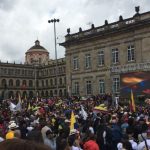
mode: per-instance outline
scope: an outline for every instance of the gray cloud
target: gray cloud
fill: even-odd
[[[5,11],[11,10],[14,6],[16,2],[17,3],[18,0],[13,0],[13,3],[12,0],[0,0],[0,9],[4,10]]]
[[[48,24],[48,20],[52,18],[59,18],[60,22],[56,24],[57,34],[58,39],[57,43],[63,42],[66,34],[66,29],[71,27],[71,33],[78,32],[78,28],[80,27],[84,30],[91,27],[87,24],[90,22],[94,23],[96,27],[97,26],[103,25],[106,18],[110,22],[117,21],[121,14],[125,18],[131,17],[135,14],[134,7],[140,5],[141,7],[141,12],[150,11],[150,1],[146,0],[120,0],[122,1],[114,0],[67,0],[69,1],[61,0],[15,0],[0,0],[0,58],[3,62],[8,60],[12,62],[15,60],[18,62],[23,61],[25,57],[25,53],[30,47],[34,45],[34,41],[38,38],[41,42],[41,45],[48,49],[50,53],[50,57],[53,58],[55,57],[54,52],[54,41],[53,24]],[[65,48],[58,46],[58,57],[64,57]]]

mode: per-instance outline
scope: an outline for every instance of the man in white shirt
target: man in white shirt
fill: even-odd
[[[148,129],[147,134],[147,139],[144,139],[144,141],[140,143],[139,142],[138,149],[139,150],[150,150],[150,129]],[[144,138],[144,137],[143,136],[143,138]]]

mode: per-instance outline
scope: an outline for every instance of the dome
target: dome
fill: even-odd
[[[39,64],[48,64],[49,56],[49,52],[42,46],[40,44],[39,40],[36,40],[35,43],[35,45],[33,46],[28,50],[27,51],[25,54],[25,61],[26,59],[25,63],[30,64],[36,64],[34,63]]]
[[[28,51],[27,49],[27,53],[30,52],[47,52],[48,54],[48,52],[44,47],[40,45],[40,41],[38,40],[36,40],[35,43],[34,47],[33,45]]]

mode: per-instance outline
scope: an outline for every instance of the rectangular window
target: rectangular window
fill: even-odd
[[[78,57],[74,57],[73,60],[73,69],[76,70],[79,68],[79,61]]]
[[[86,54],[85,57],[85,67],[88,68],[86,69],[91,68],[91,55],[90,54]]]
[[[104,94],[105,92],[105,85],[104,80],[99,80],[99,92],[100,94]]]
[[[98,65],[100,66],[104,65],[104,51],[102,50],[98,52]]]
[[[8,74],[8,71],[5,67],[4,70],[4,75]]]
[[[91,81],[86,81],[86,93],[88,94],[92,94],[92,85]]]
[[[115,93],[119,92],[120,82],[119,78],[113,78],[113,92]]]
[[[79,82],[75,82],[74,85],[74,92],[75,94],[79,94]]]
[[[128,62],[136,60],[135,59],[135,50],[134,45],[130,45],[130,47],[129,45],[127,50],[128,58]]]
[[[43,63],[42,62],[41,58],[39,58],[39,64]]]
[[[112,49],[112,63],[115,64],[119,62],[119,52],[117,48],[116,49]]]

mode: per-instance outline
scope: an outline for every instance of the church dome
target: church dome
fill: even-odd
[[[48,52],[44,47],[40,45],[40,41],[38,40],[36,40],[35,43],[35,45],[30,48],[27,52],[33,52],[37,51],[38,52],[39,51]]]
[[[27,50],[25,58],[26,61],[24,61],[28,64],[48,64],[49,57],[49,53],[44,47],[40,45],[40,41],[38,40],[36,40],[35,43],[35,45],[31,47],[31,48]]]

